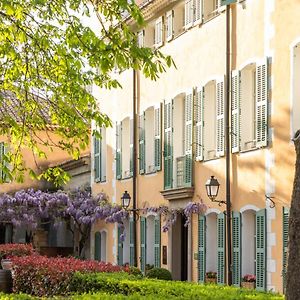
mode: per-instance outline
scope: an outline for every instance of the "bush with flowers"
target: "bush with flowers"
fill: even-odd
[[[24,256],[32,255],[34,254],[34,250],[31,244],[1,244],[0,247],[0,260],[4,258],[8,258],[12,256],[19,256],[17,257]]]
[[[243,276],[242,281],[245,282],[256,282],[256,276],[252,274],[247,274]]]
[[[58,257],[54,258],[50,258],[38,255],[30,255],[32,256],[15,257],[17,256],[11,257],[14,275],[13,282],[13,290],[17,293],[24,293],[39,296],[43,296],[64,295],[69,293],[69,288],[72,277],[75,272],[85,273],[96,272],[117,272],[124,271],[128,272],[128,268],[124,267],[115,266],[109,263],[100,262],[91,260],[82,260],[71,257],[67,258]]]

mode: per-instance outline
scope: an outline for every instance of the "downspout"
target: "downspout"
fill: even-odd
[[[231,209],[230,178],[230,156],[231,154],[230,139],[230,84],[231,80],[230,61],[230,3],[226,7],[226,77],[225,84],[226,88],[225,99],[225,144],[226,166],[226,215],[227,251],[227,284],[232,286],[232,249],[231,226]]]

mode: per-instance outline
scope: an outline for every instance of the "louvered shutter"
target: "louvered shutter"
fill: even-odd
[[[216,106],[217,122],[216,131],[217,129],[216,136],[217,139],[216,144],[216,152],[217,156],[223,156],[224,154],[225,133],[224,112],[224,79],[220,80],[222,81],[217,81],[216,86]]]
[[[198,220],[198,281],[202,283],[204,283],[205,279],[206,269],[206,217],[204,216],[199,215]]]
[[[94,254],[95,260],[100,261],[101,261],[101,236],[100,232],[96,232],[95,235],[94,244],[95,242],[94,248],[94,252],[95,250]]]
[[[233,258],[232,262],[233,266],[232,271],[232,281],[233,285],[239,287],[241,283],[241,214],[238,212],[233,212],[232,215],[232,242]]]
[[[116,125],[116,177],[117,179],[121,179],[122,177],[122,121],[121,123]]]
[[[202,23],[202,16],[203,8],[202,4],[203,6],[203,1],[201,0],[196,0],[194,1],[195,11],[194,18],[194,22],[201,23]]]
[[[146,218],[144,217],[140,217],[140,255],[140,268],[143,273],[145,272],[146,260],[146,250],[147,252],[146,237]]]
[[[160,217],[161,216],[157,215],[154,220],[154,267],[159,268],[161,267],[161,230]]]
[[[140,174],[144,174],[145,172],[145,113],[143,113],[143,114],[139,116],[139,172]]]
[[[162,104],[160,103],[158,107],[155,107],[154,112],[154,155],[155,169],[156,171],[160,171],[161,169],[161,116]]]
[[[264,291],[266,288],[266,209],[263,209],[256,212],[256,289],[259,290]]]
[[[282,271],[283,285],[283,290],[285,294],[286,284],[286,277],[288,258],[288,240],[289,222],[289,208],[285,207],[283,207],[283,231],[282,235],[283,241],[283,256],[282,267],[283,267]]]
[[[165,189],[169,189],[173,187],[173,130],[172,126],[173,118],[173,101],[171,102],[165,103],[164,108],[164,187]]]
[[[225,241],[225,225],[226,227],[225,220],[226,218],[224,213],[220,213],[217,217],[217,283],[220,284],[224,284],[225,282],[225,246],[226,248]]]
[[[135,244],[134,246],[134,224],[133,219],[134,218],[130,217],[129,222],[129,252],[130,262],[129,262],[131,266],[134,266],[135,262],[134,251]]]
[[[231,141],[232,153],[234,153],[239,152],[240,148],[240,95],[241,97],[240,88],[240,71],[233,71],[232,74],[232,79],[231,86],[232,84],[231,95]]]
[[[168,41],[172,40],[174,33],[174,26],[173,22],[174,18],[174,11],[172,10],[170,11],[168,11],[166,15],[166,40]]]
[[[130,176],[133,176],[133,159],[134,161],[133,152],[133,132],[134,128],[133,119],[131,119],[130,122]]]
[[[190,28],[193,24],[194,13],[193,2],[195,0],[185,0],[185,29],[186,29]]]
[[[268,136],[268,64],[266,59],[263,63],[257,64],[256,71],[256,147],[262,147],[267,146]]]
[[[103,126],[101,129],[101,137],[102,137],[100,141],[99,140],[100,144],[100,180],[101,182],[105,182],[106,180],[106,142],[106,130]]]
[[[163,43],[163,17],[160,17],[156,20],[155,25],[155,44],[157,47],[162,45]]]
[[[122,229],[118,226],[118,238],[117,255],[117,264],[120,266],[124,265],[123,264],[123,243],[120,238],[120,237],[122,233]]]
[[[201,88],[197,88],[195,95],[195,130],[196,156],[196,161],[200,161],[203,160],[203,129],[204,125],[203,120],[204,120],[203,115],[204,95],[203,87],[199,87]]]
[[[94,144],[94,176],[95,176],[94,180],[95,182],[99,182],[101,178],[101,159],[100,152],[101,142],[99,138],[95,137],[93,138]]]
[[[192,158],[193,128],[193,89],[186,94],[185,101],[185,153],[184,174],[184,185],[187,186],[192,186],[193,176],[193,158]]]

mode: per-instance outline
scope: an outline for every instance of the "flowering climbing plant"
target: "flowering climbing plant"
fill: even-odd
[[[83,250],[90,233],[91,227],[97,220],[104,220],[109,223],[117,223],[121,226],[124,226],[122,221],[128,217],[128,212],[124,210],[121,206],[110,204],[107,200],[106,194],[101,193],[94,198],[89,191],[79,190],[69,192],[59,191],[51,193],[38,190],[29,189],[19,191],[12,195],[3,194],[0,198],[0,222],[9,222],[17,227],[24,226],[34,231],[42,222],[53,222],[55,226],[62,222],[66,223],[70,231],[73,232],[73,237],[75,232],[79,233],[79,241],[73,241],[77,243],[76,248],[78,251],[77,256],[83,256]]]

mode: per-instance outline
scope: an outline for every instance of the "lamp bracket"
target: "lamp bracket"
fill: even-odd
[[[219,206],[223,205],[221,204],[226,204],[226,201],[220,200],[211,199],[212,202],[214,202],[218,203]]]
[[[267,195],[266,193],[265,196],[266,200],[269,200],[271,202],[269,207],[271,208],[275,208],[275,204],[276,205],[273,199],[275,198],[275,197]]]

